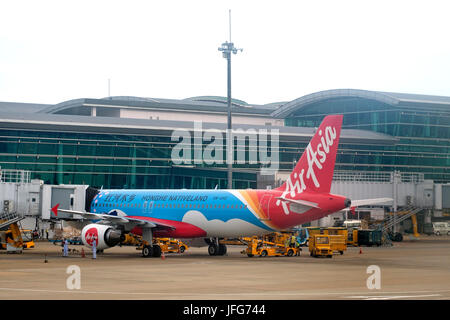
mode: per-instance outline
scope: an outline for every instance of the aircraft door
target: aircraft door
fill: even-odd
[[[154,202],[152,201],[145,201],[144,206],[144,214],[150,216],[151,216],[153,210]]]

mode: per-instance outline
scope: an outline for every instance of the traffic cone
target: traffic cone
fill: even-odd
[[[83,247],[81,250],[81,257],[84,258],[85,258],[85,254],[84,249]]]
[[[359,254],[360,254],[364,253],[362,252],[362,248],[360,247],[359,247],[360,249]]]
[[[165,260],[165,255],[163,250],[161,253],[161,259],[164,260]]]

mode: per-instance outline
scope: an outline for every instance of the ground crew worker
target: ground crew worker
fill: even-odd
[[[300,252],[302,249],[300,248],[301,244],[301,240],[300,235],[297,235],[295,245],[296,243],[297,253],[296,251],[296,256],[300,256]]]
[[[63,244],[63,256],[66,257],[68,256],[68,240],[65,238],[64,237]]]
[[[292,235],[291,238],[290,243],[290,247],[294,248],[295,247],[296,239],[295,235]]]
[[[94,239],[92,243],[93,253],[93,257],[91,258],[96,259],[96,250],[97,252],[96,247],[96,240]]]

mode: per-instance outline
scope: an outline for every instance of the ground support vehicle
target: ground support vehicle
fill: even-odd
[[[330,242],[330,236],[326,234],[314,234],[310,236],[309,241],[309,247],[310,255],[314,257],[325,256],[328,258],[332,258],[333,254],[333,251]]]
[[[161,253],[183,253],[189,248],[186,244],[179,240],[170,238],[153,238],[153,246],[159,247],[158,251],[161,250]],[[133,235],[125,235],[125,239],[121,244],[132,245],[137,245],[136,250],[142,250],[144,243],[141,236]]]
[[[22,238],[22,233],[17,223],[14,223],[9,225],[9,227],[6,231],[2,231],[0,235],[0,242],[1,244],[0,248],[2,249],[6,249],[8,253],[22,253],[22,251],[24,247],[24,242]]]
[[[342,255],[347,250],[348,232],[347,228],[341,227],[330,227],[326,228],[316,227],[310,227],[309,230],[310,238],[314,235],[329,235],[329,244],[332,251],[340,253]]]
[[[154,245],[159,245],[161,248],[162,252],[167,253],[184,253],[188,248],[188,246],[180,240],[168,238],[155,238],[153,242],[154,242]]]
[[[248,243],[248,248],[240,253],[247,254],[248,257],[258,256],[262,257],[271,256],[287,256],[292,257],[290,256],[298,255],[301,249],[297,247],[291,247],[283,243],[278,243],[264,240],[257,237],[253,237]]]

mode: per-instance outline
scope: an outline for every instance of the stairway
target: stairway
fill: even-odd
[[[8,229],[10,225],[24,219],[24,217],[22,216],[20,216],[14,213],[6,212],[7,213],[3,212],[4,213],[0,213],[0,230],[4,230]]]
[[[383,244],[388,245],[392,245],[392,241],[390,235],[389,235],[391,228],[405,220],[418,213],[424,209],[422,208],[409,207],[404,209],[397,216],[395,220],[394,221],[394,216],[390,216],[385,220],[383,224],[380,225],[378,229],[382,231]]]

